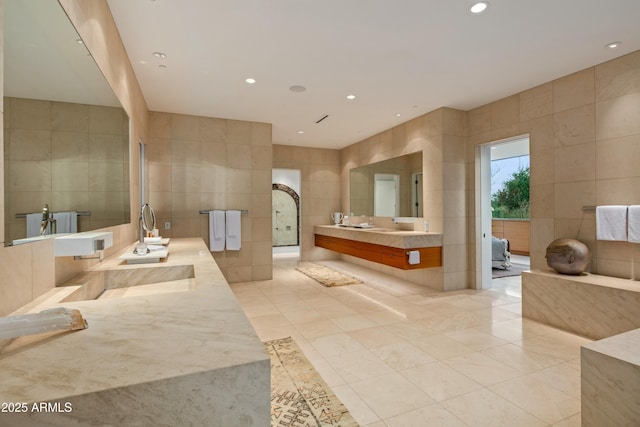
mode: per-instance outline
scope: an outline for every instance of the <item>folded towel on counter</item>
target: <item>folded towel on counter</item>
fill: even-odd
[[[162,242],[162,237],[144,237],[144,243],[151,244],[161,244]]]
[[[605,206],[596,206],[596,240],[621,241],[627,241],[627,217],[628,207],[621,205],[609,205]]]
[[[640,205],[633,205],[628,207],[628,242],[640,243]]]
[[[35,237],[39,235],[41,226],[42,217],[42,213],[31,213],[26,215],[27,237]]]
[[[225,245],[226,230],[225,211],[219,210],[209,211],[209,229],[210,251],[215,252],[224,251]]]
[[[157,251],[161,250],[166,249],[165,246],[161,245],[153,244],[149,244],[148,243],[147,248],[149,251]]]
[[[240,250],[241,246],[241,211],[237,210],[227,210],[226,213],[226,246],[227,250]]]

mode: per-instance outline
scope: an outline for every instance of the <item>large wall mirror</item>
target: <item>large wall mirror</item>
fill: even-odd
[[[396,216],[409,217],[423,217],[422,156],[422,152],[402,156],[355,168],[350,170],[350,213],[357,215],[384,217],[392,217]]]
[[[4,91],[5,241],[7,245],[34,233],[34,214],[40,213],[46,203],[52,213],[71,216],[71,223],[61,222],[57,226],[57,233],[91,230],[130,222],[129,171],[129,118],[58,2],[50,0],[4,0]]]

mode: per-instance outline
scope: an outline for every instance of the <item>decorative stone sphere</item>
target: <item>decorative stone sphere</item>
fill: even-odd
[[[550,243],[546,250],[547,265],[562,274],[578,275],[584,272],[588,267],[591,257],[588,247],[583,243],[574,239],[563,238],[557,239]]]

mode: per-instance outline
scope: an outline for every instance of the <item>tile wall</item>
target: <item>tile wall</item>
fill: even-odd
[[[640,279],[640,245],[623,242],[604,242],[595,240],[595,211],[583,211],[583,206],[615,204],[640,204],[640,170],[637,166],[640,155],[640,50],[632,53],[558,79],[475,109],[469,112],[469,161],[476,145],[523,134],[530,134],[531,172],[531,260],[533,268],[546,267],[545,254],[547,245],[554,239],[564,237],[579,239],[588,245],[594,256],[590,272],[624,278]],[[475,229],[471,223],[469,236],[470,243]],[[470,251],[476,249],[470,244]]]
[[[0,164],[0,187],[0,191],[4,192],[4,181],[5,179],[4,162],[5,157],[4,152],[4,137],[3,133],[0,137],[0,150],[2,154],[1,158],[4,160]],[[0,88],[0,97],[4,98],[4,60],[0,61],[0,80],[3,84]],[[0,224],[5,224],[4,203],[4,197],[0,197]],[[0,58],[4,59],[4,36],[4,31],[0,31]],[[3,1],[0,0],[0,22],[4,22],[4,12]],[[5,241],[5,235],[4,226],[0,230],[0,248]],[[4,105],[0,104],[0,118],[4,122]]]
[[[130,140],[134,142],[130,147],[130,206],[137,206],[139,202],[138,153],[137,141],[146,139],[148,114],[147,107],[114,23],[106,0],[94,0],[90,2],[74,0],[59,0],[61,5],[81,36],[87,47],[130,118]],[[57,284],[62,283],[87,268],[93,261],[74,261],[72,257],[54,258],[52,241],[12,247],[0,247],[0,315],[5,315],[26,304]],[[106,256],[137,240],[137,208],[135,220],[128,224],[106,228],[114,233],[114,247],[106,251]],[[0,197],[0,204],[0,223],[4,223],[4,197]],[[0,162],[0,180],[4,179],[4,162]],[[4,242],[4,229],[0,233]],[[0,0],[0,15],[2,2]]]
[[[202,174],[219,174],[216,167],[205,167],[196,174],[190,169],[189,149],[176,155],[175,174],[166,175],[158,170],[174,166],[163,161],[156,162],[159,185],[185,184],[184,191],[154,191],[157,203],[171,206],[171,219],[176,222],[172,233],[203,233],[204,216],[195,218],[192,207],[219,200],[223,191],[229,204],[251,200],[251,218],[243,218],[243,230],[251,239],[235,257],[217,257],[230,280],[258,280],[271,277],[271,250],[270,185],[261,185],[270,181],[271,167],[303,169],[303,260],[333,256],[312,245],[313,224],[327,224],[327,212],[344,209],[349,204],[348,170],[353,167],[421,150],[432,155],[424,155],[426,216],[434,229],[445,233],[445,270],[424,281],[449,289],[473,285],[475,266],[474,169],[475,145],[528,133],[531,138],[532,203],[532,266],[543,267],[545,247],[556,237],[576,237],[586,242],[595,254],[592,271],[620,277],[637,276],[640,271],[640,245],[614,242],[594,242],[595,219],[593,214],[582,210],[583,205],[640,203],[640,170],[637,165],[640,128],[640,51],[630,54],[494,102],[465,113],[444,108],[390,129],[340,151],[273,146],[273,165],[265,165],[272,157],[251,156],[251,165],[247,171],[247,158],[242,153],[272,150],[272,145],[226,144],[228,160],[225,190],[201,186]],[[59,0],[130,117],[131,140],[149,142],[147,107],[105,0],[84,1]],[[0,247],[0,313],[5,314],[26,303],[43,290],[72,276],[86,267],[83,263],[53,258],[52,249],[44,244],[17,249]],[[138,150],[134,143],[130,149],[130,195],[132,206],[138,205]],[[112,228],[118,236],[117,248],[136,240],[137,222]],[[187,149],[195,140],[169,137],[170,146]],[[0,198],[0,222],[4,223],[4,198]],[[5,177],[4,165],[0,162],[0,181]],[[181,123],[174,128],[179,135],[185,130]],[[241,125],[237,132],[247,134],[246,126]],[[161,133],[168,130],[150,126]]]
[[[87,231],[129,222],[129,154],[128,117],[122,108],[75,104],[50,101],[6,97],[4,101],[5,117],[4,125],[6,189],[5,196],[7,211],[5,230],[7,241],[26,237],[26,218],[16,218],[17,213],[40,212],[45,203],[54,211],[87,211],[92,215],[78,217],[78,231]]]
[[[423,151],[423,182],[424,216],[429,222],[431,231],[444,233],[443,258],[443,268],[403,271],[377,265],[364,261],[349,259],[354,262],[363,263],[372,268],[382,269],[387,273],[439,290],[453,290],[468,287],[467,237],[464,230],[468,221],[467,210],[468,185],[465,148],[466,122],[466,112],[445,108],[441,108],[409,121],[345,148],[341,152],[341,181],[343,190],[341,196],[342,207],[349,206],[350,195],[349,186],[349,171],[353,168],[420,151]],[[422,218],[416,220],[416,229],[421,229]]]
[[[301,221],[301,260],[306,261],[329,259],[336,259],[340,257],[334,252],[315,247],[313,229],[314,225],[325,225],[330,224],[330,212],[341,211],[340,151],[336,150],[279,145],[273,145],[273,167],[276,168],[300,170],[302,185],[300,197]]]
[[[229,282],[264,280],[272,278],[271,190],[272,156],[271,124],[154,112],[149,115],[149,140],[145,152],[148,161],[149,181],[149,204],[154,208],[162,236],[170,237],[186,237],[201,236],[207,243],[209,239],[208,215],[199,214],[199,210],[220,209],[247,209],[249,214],[242,215],[242,246],[240,251],[213,252],[214,257]],[[171,222],[170,230],[164,229],[164,222]]]

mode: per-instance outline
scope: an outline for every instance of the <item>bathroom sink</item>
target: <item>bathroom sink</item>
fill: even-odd
[[[186,292],[193,290],[195,286],[195,278],[190,278],[186,279],[181,279],[144,285],[106,290],[102,294],[95,299],[101,300],[108,299],[155,295],[167,293]]]
[[[178,266],[154,267],[127,269],[119,269],[89,272],[78,276],[56,289],[61,297],[58,302],[66,302],[137,296],[174,292],[183,292],[193,290],[196,284],[193,265]]]
[[[53,234],[41,235],[19,239],[14,240],[12,241],[12,245],[16,246],[17,245],[39,241],[53,239],[60,236],[66,235],[69,233],[63,233],[59,234]]]

